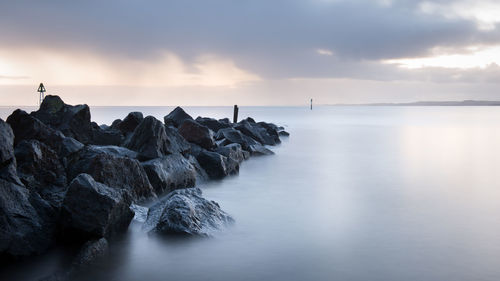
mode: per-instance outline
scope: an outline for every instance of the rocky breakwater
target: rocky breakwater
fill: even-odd
[[[0,118],[0,260],[15,260],[45,252],[54,245],[67,243],[83,245],[82,252],[91,246],[93,254],[96,246],[105,251],[108,241],[125,232],[134,216],[134,210],[144,210],[144,229],[149,232],[167,234],[207,235],[234,221],[216,202],[203,199],[201,189],[194,187],[198,183],[212,179],[219,179],[238,173],[241,162],[252,156],[274,154],[268,147],[280,143],[280,136],[288,135],[282,128],[270,123],[256,122],[250,118],[232,124],[228,119],[217,120],[205,117],[193,118],[179,107],[164,117],[164,123],[151,116],[144,117],[141,112],[132,112],[122,120],[116,120],[110,125],[99,125],[91,121],[90,111],[87,105],[67,105],[57,96],[47,96],[38,111],[28,113],[18,109],[11,114],[4,123]],[[154,205],[147,211],[142,205],[153,201]],[[85,254],[86,259],[94,255]]]

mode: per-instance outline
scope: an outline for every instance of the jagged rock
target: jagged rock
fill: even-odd
[[[72,263],[72,272],[84,270],[93,265],[108,254],[109,248],[108,242],[105,237],[100,239],[88,241],[80,248],[80,250],[74,259]]]
[[[278,144],[281,143],[281,142],[278,131],[278,126],[275,125],[275,124],[263,122],[258,122],[257,124],[261,127],[265,129],[267,133],[273,140],[274,144]]]
[[[170,143],[170,147],[171,153],[177,153],[186,154],[190,151],[191,147],[190,143],[179,134],[178,130],[167,126],[165,126],[166,133]]]
[[[156,196],[145,172],[138,160],[107,151],[102,147],[88,146],[77,153],[73,155],[69,160],[67,171],[68,181],[70,181],[75,177],[82,173],[86,173],[90,175],[97,181],[105,184],[116,189],[123,189],[129,191],[135,200],[140,200]]]
[[[196,182],[196,170],[187,159],[180,154],[173,154],[160,158],[141,163],[148,176],[149,180],[157,194],[160,194],[181,188],[193,187]]]
[[[220,179],[228,175],[238,173],[239,167],[238,163],[234,161],[230,160],[226,157],[219,154],[215,152],[203,150],[198,155],[196,158],[200,165],[206,172],[211,179]]]
[[[216,146],[213,133],[209,128],[199,124],[195,121],[191,120],[185,120],[179,128],[179,134],[183,136],[187,141],[197,144],[206,149],[212,149]]]
[[[188,155],[188,159],[189,163],[193,166],[196,172],[196,183],[201,183],[205,182],[210,179],[209,178],[208,174],[206,172],[201,166],[194,155]]]
[[[245,120],[250,123],[251,123],[255,124],[256,122],[253,118],[249,117],[245,118],[247,119],[243,119]]]
[[[88,143],[91,143],[97,145],[119,145],[123,142],[124,138],[124,137],[121,131],[111,128],[106,128],[105,126],[104,130],[101,126],[96,125],[98,124],[94,122],[92,122],[92,130],[93,128],[92,136],[92,140]]]
[[[249,137],[245,135],[239,131],[232,128],[230,128],[220,129],[216,136],[216,139],[220,140],[224,139],[224,140],[221,145],[228,145],[226,144],[236,143],[241,145],[243,149],[249,151],[249,146],[258,144],[258,142],[250,137]]]
[[[144,118],[142,113],[140,112],[130,112],[125,118],[125,119],[115,126],[124,134],[131,133],[135,130],[135,129],[142,121]]]
[[[223,118],[218,120],[219,122],[231,125],[231,122],[229,118]]]
[[[54,226],[48,219],[52,216],[51,207],[39,197],[23,186],[0,179],[0,256],[9,257],[19,257],[42,253],[49,247],[52,241]]]
[[[22,184],[17,174],[16,167],[16,159],[14,153],[14,134],[9,124],[5,123],[1,118],[0,121],[0,178],[19,184]]]
[[[209,236],[214,232],[234,222],[234,221],[228,214],[221,210],[219,205],[216,202],[207,200],[202,197],[202,191],[198,188],[187,188],[173,191],[163,200],[150,208],[147,219],[143,226],[145,231],[163,234],[175,234],[194,235]]]
[[[270,155],[274,155],[274,152],[270,150],[264,146],[260,144],[253,144],[255,145],[250,145],[248,148],[248,150],[252,156],[257,156]]]
[[[229,119],[227,119],[227,122],[220,121],[213,118],[203,117],[197,117],[195,121],[202,125],[207,127],[213,131],[214,132],[218,132],[220,129],[232,127],[231,126],[229,122]]]
[[[185,152],[184,149],[186,146],[180,142],[178,138],[173,133],[171,138],[167,135],[165,126],[157,119],[151,116],[147,116],[137,127],[129,140],[125,142],[125,147],[138,152],[138,156],[140,160],[147,160],[161,157],[168,154]]]
[[[15,155],[18,162],[17,168],[18,174],[24,185],[30,189],[36,191],[45,200],[57,209],[61,205],[67,185],[66,174],[64,167],[55,151],[48,146],[36,140],[24,140],[15,147]]]
[[[78,105],[72,106],[64,103],[59,96],[47,95],[41,105],[39,110],[31,113],[31,115],[38,119],[45,124],[53,128],[62,132],[65,136],[74,138],[79,141],[85,144],[91,142],[93,138],[93,130],[90,119],[90,111],[88,105]]]
[[[249,152],[242,150],[242,148],[240,144],[234,143],[233,144],[229,144],[225,146],[218,147],[216,151],[218,153],[239,163],[240,163],[244,160],[249,158],[250,156]]]
[[[170,126],[178,127],[186,120],[193,120],[193,118],[188,114],[180,107],[176,107],[174,110],[164,117],[164,121],[165,125]]]
[[[283,130],[278,132],[279,136],[289,137],[287,136],[291,135],[286,131]]]
[[[246,120],[243,120],[237,124],[234,128],[240,131],[244,134],[256,140],[262,144],[271,145],[273,145],[278,144],[277,143],[274,137],[273,137],[268,134],[266,129],[260,126],[254,122],[252,123]],[[279,142],[279,138],[278,136],[278,140]]]
[[[72,138],[64,136],[60,131],[57,131],[46,125],[34,117],[19,109],[17,109],[7,118],[7,122],[11,126],[15,136],[14,143],[16,145],[22,141],[25,140],[35,139],[49,146],[58,154],[61,159],[83,148],[83,144]]]
[[[69,185],[63,204],[61,214],[61,223],[65,239],[73,241],[83,241],[98,238],[105,237],[109,238],[126,231],[130,222],[134,216],[134,214],[130,207],[132,200],[127,191],[112,188],[102,183],[96,182],[89,174],[79,174]]]
[[[126,157],[134,159],[138,158],[137,157],[137,152],[131,150],[123,147],[111,145],[102,146],[94,145],[89,145],[87,148],[97,154],[100,153],[110,154],[117,157]]]

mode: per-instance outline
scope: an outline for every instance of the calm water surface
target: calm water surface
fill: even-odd
[[[455,280],[500,280],[500,107],[318,107],[312,111],[305,108],[279,107],[241,107],[240,115],[284,125],[292,136],[275,149],[276,156],[255,158],[243,163],[239,175],[201,186],[206,197],[217,202],[236,219],[235,225],[209,239],[162,239],[142,233],[137,222],[132,224],[126,237],[112,245],[110,258],[82,276],[82,280],[360,280]],[[161,119],[172,107],[93,107],[92,120],[108,124],[135,109]],[[30,280],[58,267],[62,260],[55,252],[21,268],[10,269],[9,277]],[[187,111],[195,116],[231,117],[231,107],[186,107]],[[4,119],[8,114],[4,107],[0,111]]]

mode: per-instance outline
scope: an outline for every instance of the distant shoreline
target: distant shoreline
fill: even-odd
[[[463,101],[423,101],[403,103],[377,103],[355,104],[332,104],[332,106],[500,106],[500,101],[492,101],[470,100],[465,100]]]

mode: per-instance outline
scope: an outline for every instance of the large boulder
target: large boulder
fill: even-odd
[[[141,163],[148,176],[149,180],[157,194],[160,194],[171,191],[175,189],[185,188],[194,186],[196,182],[197,171],[189,161],[180,154],[172,154],[161,158],[155,159]]]
[[[36,118],[17,108],[7,119],[7,123],[11,126],[15,136],[14,143],[16,145],[24,140],[28,140],[35,139],[48,145],[62,158],[83,148],[83,144],[73,138],[64,136],[60,131],[57,131],[46,125]]]
[[[174,110],[164,117],[164,121],[165,125],[170,126],[178,127],[186,120],[193,120],[193,118],[188,114],[180,107],[176,107]]]
[[[152,116],[147,116],[136,128],[130,138],[125,143],[125,147],[138,152],[138,156],[141,161],[157,158],[174,153],[182,153],[190,149],[187,145],[182,143],[174,133],[167,135],[167,130],[161,121],[158,120]],[[169,132],[173,132],[170,129]]]
[[[70,184],[64,200],[61,212],[61,223],[63,230],[64,238],[73,241],[84,241],[92,239],[104,237],[109,238],[126,231],[130,222],[134,216],[134,212],[130,208],[132,200],[127,191],[112,188],[102,183],[96,182],[89,174],[79,174]]]
[[[51,211],[51,207],[38,196],[26,188],[15,183],[0,179],[0,257],[19,257],[42,253],[51,245],[54,229],[54,225],[50,219],[54,215]]]
[[[198,154],[196,158],[200,165],[206,172],[211,179],[221,179],[228,175],[233,174],[237,174],[239,170],[239,166],[238,162],[232,160],[218,153],[210,151],[203,150]]]
[[[230,123],[214,119],[215,118],[201,117],[197,117],[195,121],[202,125],[207,127],[213,131],[217,133],[220,129],[227,128],[231,127]]]
[[[14,182],[18,184],[21,184],[16,171],[16,159],[14,153],[14,134],[9,124],[5,123],[1,118],[0,121],[0,177],[8,181]]]
[[[256,140],[262,144],[269,145],[274,145],[280,142],[279,137],[274,135],[272,136],[268,133],[266,128],[261,127],[259,124],[255,123],[252,118],[251,122],[247,119],[239,122],[234,128],[240,131],[244,134]]]
[[[240,163],[249,158],[250,156],[249,152],[242,150],[241,144],[233,143],[224,146],[218,147],[216,151],[218,153],[239,163]]]
[[[17,168],[18,174],[25,186],[32,190],[36,191],[41,197],[47,201],[53,206],[57,208],[62,202],[67,185],[66,174],[65,169],[58,156],[50,147],[36,140],[24,140],[15,147],[15,155],[18,162]]]
[[[140,112],[130,112],[125,118],[125,119],[117,124],[116,127],[124,134],[132,133],[135,129],[142,121],[144,118],[142,113]]]
[[[195,121],[191,120],[185,120],[179,128],[179,133],[188,141],[196,144],[206,149],[212,149],[216,146],[213,133],[209,128],[199,124]]]
[[[259,143],[253,139],[252,138],[245,135],[241,132],[232,128],[226,128],[218,131],[216,135],[216,139],[219,140],[224,140],[222,144],[223,145],[231,144],[232,143],[236,143],[241,145],[243,149],[248,151],[250,145],[255,145]]]
[[[272,123],[260,122],[256,123],[261,127],[265,129],[268,136],[269,135],[273,140],[274,144],[278,144],[281,143],[278,126]]]
[[[194,235],[209,236],[214,232],[230,224],[234,221],[228,214],[221,210],[219,205],[216,202],[207,200],[202,197],[202,191],[198,188],[187,188],[173,191],[163,200],[153,206],[149,209],[147,219],[143,226],[146,231],[164,234],[175,234]]]
[[[97,181],[116,189],[123,189],[129,191],[136,201],[156,196],[153,189],[143,168],[140,164],[138,160],[134,159],[104,150],[100,147],[92,146],[88,146],[77,153],[73,154],[69,161],[67,170],[68,182],[81,173],[85,173],[90,175]]]
[[[59,96],[47,95],[41,105],[39,110],[31,113],[32,117],[33,116],[54,129],[61,131],[65,136],[73,138],[85,144],[91,142],[93,138],[93,130],[91,122],[90,111],[88,105],[76,105],[74,106],[65,104]]]
[[[92,127],[93,131],[92,140],[88,143],[91,143],[97,145],[119,145],[124,141],[124,137],[121,131],[118,130],[110,127],[104,126],[100,126],[96,123],[92,121]]]

